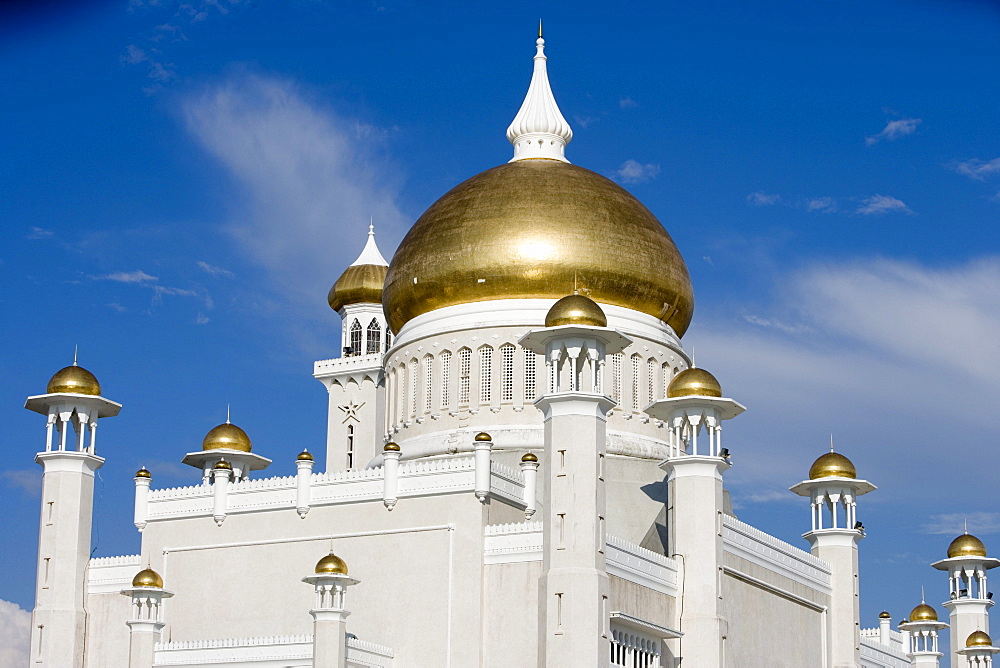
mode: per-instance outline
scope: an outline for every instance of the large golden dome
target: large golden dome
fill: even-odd
[[[558,299],[576,289],[599,303],[629,308],[657,317],[673,327],[679,337],[686,331],[693,313],[693,293],[687,268],[676,246],[657,218],[626,190],[592,171],[556,160],[538,159],[517,161],[490,169],[460,184],[439,199],[416,221],[396,252],[388,270],[382,300],[391,329],[397,333],[412,318],[446,306],[499,299],[547,298]]]
[[[346,305],[358,303],[381,303],[383,287],[387,270],[386,266],[370,265],[352,265],[347,268],[328,293],[328,303],[333,310],[338,311]]]
[[[938,616],[934,608],[923,602],[913,609],[910,614],[910,622],[931,621],[938,621]]]
[[[846,456],[831,451],[823,455],[816,459],[810,468],[808,477],[812,480],[830,477],[856,478],[857,474],[856,469],[852,462]]]
[[[974,536],[966,533],[957,537],[952,541],[947,550],[948,558],[965,557],[986,557],[987,553],[985,545],[981,540]]]
[[[48,383],[46,392],[50,394],[57,393],[71,393],[98,396],[102,393],[99,382],[93,374],[84,368],[75,364],[65,367],[52,376]]]
[[[206,451],[216,449],[227,449],[238,450],[249,453],[252,449],[252,444],[250,439],[244,430],[237,426],[228,422],[219,425],[210,430],[203,440],[202,449]]]

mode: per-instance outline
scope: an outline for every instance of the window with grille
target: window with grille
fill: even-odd
[[[450,372],[452,355],[450,351],[443,351],[440,357],[441,373],[441,403],[442,407],[446,407],[450,405]]]
[[[492,373],[492,363],[493,349],[488,346],[484,346],[479,350],[480,356],[480,396],[479,403],[483,405],[490,404],[492,397],[491,389]]]
[[[407,420],[406,415],[408,388],[407,377],[405,365],[401,364],[399,368],[399,380],[398,403],[398,418],[401,422]]]
[[[460,363],[459,388],[459,404],[468,404],[470,400],[470,385],[471,363],[471,350],[468,348],[464,348],[459,351]]]
[[[640,366],[641,360],[640,356],[638,354],[631,356],[631,361],[632,381],[631,386],[632,394],[631,399],[632,411],[639,411],[639,400],[640,386],[639,382],[640,376]]]
[[[354,425],[348,425],[347,430],[347,448],[346,452],[347,458],[347,468],[349,469],[353,468],[354,454]]]
[[[417,415],[418,407],[418,391],[419,375],[418,362],[416,359],[412,359],[410,364],[411,368],[410,378],[411,376],[411,415],[415,417]]]
[[[622,353],[617,353],[612,355],[612,397],[616,403],[621,403],[622,374]]]
[[[655,359],[651,358],[647,360],[647,404],[656,400],[655,388],[656,370],[656,364]]]
[[[532,350],[524,349],[524,360],[525,372],[524,376],[525,398],[528,401],[536,399],[536,375],[537,371],[536,360],[536,355]]]
[[[425,385],[424,389],[425,397],[425,411],[429,412],[432,408],[433,394],[433,357],[429,355],[424,358],[425,375]]]
[[[390,346],[391,346],[392,334],[387,327],[387,329],[385,333],[385,348],[387,352]]]
[[[505,402],[509,402],[513,401],[514,389],[514,363],[515,347],[511,344],[505,344],[500,348],[501,356],[501,401]]]
[[[671,377],[669,365],[667,363],[663,363],[661,371],[662,371],[662,397],[665,398],[667,397],[667,392],[669,384]]]
[[[358,355],[362,354],[362,327],[357,319],[355,319],[350,328],[350,346],[351,350],[350,355]]]
[[[376,318],[373,318],[367,328],[367,344],[366,353],[369,354],[379,353],[381,345],[381,328]]]
[[[392,425],[396,423],[398,412],[397,400],[399,389],[397,379],[397,373],[395,368],[390,371],[389,386],[391,389],[391,395],[388,402],[390,417],[389,424]]]

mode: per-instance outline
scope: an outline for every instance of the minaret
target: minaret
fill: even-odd
[[[74,361],[72,365],[57,372],[48,383],[46,394],[28,397],[25,408],[47,416],[45,450],[36,455],[35,460],[43,469],[35,606],[32,615],[30,665],[57,668],[82,668],[84,655],[86,570],[90,558],[94,479],[95,471],[103,465],[104,459],[96,455],[96,433],[99,418],[117,416],[122,406],[102,397],[100,384],[93,375]]]
[[[572,139],[572,129],[561,113],[555,100],[548,80],[547,69],[547,58],[544,54],[544,42],[540,21],[532,77],[525,99],[507,131],[507,138],[514,147],[514,156],[509,162],[521,160],[543,158],[569,162],[564,156],[565,147]]]
[[[214,467],[221,461],[225,461],[231,465],[234,483],[247,479],[251,471],[265,470],[270,464],[272,460],[252,452],[252,441],[244,430],[231,422],[228,408],[226,421],[211,429],[203,439],[201,450],[188,453],[183,457],[182,462],[202,471],[203,481],[206,485],[212,481]]]
[[[155,645],[159,642],[164,624],[162,617],[162,600],[173,596],[172,592],[164,590],[162,577],[148,566],[133,578],[131,589],[122,590],[122,594],[130,597],[132,614],[127,624],[130,631],[129,660],[129,668],[148,668],[153,665],[155,656]]]
[[[313,654],[313,666],[326,668],[346,668],[346,620],[351,613],[345,608],[345,595],[347,587],[357,584],[358,580],[349,577],[347,564],[332,552],[316,563],[315,574],[303,578],[303,581],[314,586],[316,595],[314,607],[310,612],[314,619]]]
[[[957,650],[956,655],[959,659],[959,665],[970,668],[989,668],[993,665],[992,660],[993,655],[1000,652],[1000,648],[994,646],[989,634],[981,630],[977,630],[968,636],[963,647]]]
[[[543,473],[547,476],[542,514],[543,530],[543,561],[539,587],[539,666],[554,667],[603,665],[610,655],[609,611],[608,606],[609,586],[605,560],[606,492],[604,474],[606,447],[606,419],[615,402],[605,396],[601,382],[606,355],[622,351],[632,340],[607,326],[606,316],[597,304],[583,295],[572,295],[558,300],[546,314],[545,328],[531,331],[519,340],[523,347],[545,356],[547,376],[546,389],[534,404],[543,412],[544,427]]]
[[[723,666],[723,632],[719,570],[723,563],[722,525],[723,517],[723,473],[731,467],[727,448],[722,448],[722,422],[743,413],[746,409],[736,401],[723,397],[721,386],[714,376],[703,369],[692,367],[676,375],[667,388],[667,398],[657,401],[645,410],[648,414],[665,422],[669,430],[670,457],[662,465],[667,474],[669,506],[668,510],[669,552],[682,558],[685,599],[679,610],[679,626],[684,635],[679,647],[680,658],[687,664],[699,666]]]
[[[855,668],[861,666],[860,649],[860,625],[858,543],[865,536],[862,524],[857,520],[856,498],[877,488],[870,482],[858,479],[854,465],[847,457],[833,451],[831,441],[831,450],[817,459],[809,469],[809,479],[790,488],[793,493],[811,498],[812,530],[802,535],[810,542],[812,554],[828,563],[831,569],[831,601],[827,616],[829,664],[832,668]]]
[[[341,358],[315,362],[314,375],[327,389],[329,396],[326,470],[333,471],[363,467],[379,453],[375,447],[385,441],[385,397],[383,356],[392,343],[382,305],[382,292],[388,264],[376,245],[374,227],[370,224],[367,241],[358,259],[348,267],[330,290],[328,296],[329,306],[342,317]]]
[[[1000,560],[988,557],[985,545],[975,536],[965,533],[952,540],[948,548],[947,558],[931,564],[934,568],[949,572],[950,599],[942,605],[950,611],[950,642],[952,658],[951,663],[952,668],[964,667],[968,665],[967,659],[956,652],[965,646],[966,639],[974,632],[981,631],[988,634],[990,630],[988,612],[993,605],[992,594],[988,591],[986,571],[1000,565]]]
[[[900,629],[909,635],[909,642],[908,655],[914,668],[940,668],[940,658],[944,655],[939,651],[938,640],[938,633],[949,625],[939,621],[936,610],[925,602],[922,596],[922,602],[911,611],[908,621],[900,624]]]

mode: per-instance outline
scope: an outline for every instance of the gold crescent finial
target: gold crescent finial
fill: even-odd
[[[539,23],[538,34],[538,38],[542,38],[543,36],[543,31],[542,20],[540,17]]]

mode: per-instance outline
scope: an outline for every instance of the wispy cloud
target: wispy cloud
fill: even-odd
[[[632,109],[638,107],[638,103],[628,96],[620,99],[619,102],[619,107],[623,110]]]
[[[232,278],[236,275],[232,272],[219,266],[212,265],[203,261],[198,261],[196,265],[206,273],[213,276]]]
[[[198,286],[191,288],[183,288],[159,284],[159,277],[148,274],[142,270],[117,272],[89,277],[95,280],[108,281],[135,285],[151,290],[153,294],[151,304],[160,305],[164,296],[197,297],[201,299],[207,309],[212,309],[214,305],[213,299],[205,288]],[[119,304],[115,303],[108,305],[121,313],[126,309]]]
[[[235,178],[249,196],[242,202],[234,197],[238,210],[229,229],[249,258],[267,270],[279,293],[306,318],[322,316],[316,302],[322,299],[316,277],[335,280],[338,269],[352,262],[363,245],[369,217],[374,217],[383,254],[392,255],[386,241],[401,233],[405,219],[397,205],[398,187],[394,166],[384,157],[384,144],[375,131],[360,136],[357,128],[371,125],[358,120],[343,118],[312,101],[309,94],[291,81],[242,72],[185,100],[182,109],[187,128],[204,149]]]
[[[210,322],[210,319],[202,313],[199,313],[196,317],[194,323],[200,325],[204,325]]]
[[[6,470],[0,472],[0,479],[7,485],[14,488],[33,495],[40,493],[41,487],[41,478],[38,472],[34,470]]]
[[[119,303],[115,302],[107,304],[107,306],[117,312],[122,313],[127,311],[128,309]]]
[[[574,124],[586,130],[590,126],[603,119],[601,116],[589,116],[573,115]]]
[[[1000,174],[1000,158],[996,158],[991,160],[986,161],[977,158],[953,163],[950,165],[955,171],[976,180],[982,181],[991,176]]]
[[[119,272],[93,277],[99,280],[105,280],[124,283],[140,283],[155,282],[159,280],[156,276],[150,275],[141,270],[137,270],[129,272]]]
[[[657,164],[643,164],[633,159],[629,159],[624,162],[616,172],[616,177],[621,183],[630,184],[644,183],[652,180],[656,178],[660,171],[660,166]]]
[[[770,194],[763,191],[756,191],[747,195],[746,200],[748,203],[754,206],[767,206],[776,204],[781,202],[781,196],[777,194]]]
[[[54,232],[48,229],[34,226],[30,228],[29,232],[26,236],[26,238],[33,240],[53,238]]]
[[[806,210],[812,212],[832,213],[838,210],[837,202],[831,197],[815,197],[807,200],[805,206]]]
[[[765,318],[751,314],[747,314],[743,316],[744,321],[760,327],[774,329],[790,334],[799,334],[814,331],[813,328],[801,323],[791,325],[774,318]]]
[[[928,534],[951,535],[955,536],[962,533],[967,529],[970,534],[993,534],[1000,533],[1000,513],[982,512],[971,512],[967,514],[959,513],[939,514],[930,516],[922,528],[922,532]]]
[[[12,668],[29,665],[29,658],[31,612],[22,609],[15,603],[0,599],[0,666]]]
[[[855,212],[862,215],[874,215],[883,214],[891,212],[898,212],[912,214],[913,212],[905,203],[898,199],[893,197],[877,194],[870,197],[863,199]]]
[[[148,94],[158,91],[164,85],[176,79],[177,75],[174,63],[163,62],[160,50],[156,48],[144,49],[134,44],[128,44],[120,58],[122,64],[128,66],[135,66],[144,65],[147,71],[146,78],[151,82],[142,88]]]
[[[904,118],[906,119],[889,120],[882,131],[874,135],[869,136],[865,138],[865,143],[870,146],[878,143],[883,140],[888,141],[894,141],[899,138],[915,133],[922,119],[917,118]]]

